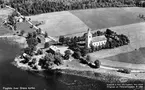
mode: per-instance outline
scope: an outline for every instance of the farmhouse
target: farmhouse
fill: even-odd
[[[106,44],[107,40],[107,39],[104,35],[95,37],[92,37],[92,34],[90,29],[88,29],[88,31],[86,35],[86,42],[85,40],[86,46],[87,48],[91,48],[91,45],[95,47],[102,46]]]

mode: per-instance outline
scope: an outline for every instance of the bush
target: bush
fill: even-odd
[[[97,59],[94,63],[97,68],[100,68],[101,62],[98,60]]]
[[[47,41],[44,45],[44,48],[46,48],[50,47],[51,44],[48,42]]]
[[[88,64],[88,61],[86,59],[82,58],[80,58],[80,63],[84,64]]]
[[[88,62],[91,62],[91,58],[89,54],[88,56],[87,54],[86,59]]]

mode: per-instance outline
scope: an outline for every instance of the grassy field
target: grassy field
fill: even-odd
[[[62,11],[64,12],[59,12],[51,13],[43,14],[32,16],[30,16],[30,17],[32,21],[43,21],[44,23],[45,24],[38,26],[43,30],[48,32],[48,35],[52,36],[56,36],[69,34],[74,33],[80,31],[86,31],[88,29],[87,25],[84,24],[79,18],[67,11]]]
[[[17,30],[24,30],[26,32],[32,32],[36,30],[34,28],[30,28],[31,25],[30,24],[26,22],[21,22],[23,23],[17,23]],[[34,26],[37,22],[33,22]]]
[[[45,31],[47,31],[49,35],[53,36],[66,35],[73,34],[85,31],[89,28],[87,27],[89,27],[93,30],[118,26],[130,24],[141,22],[143,22],[144,21],[137,16],[140,14],[145,14],[145,10],[144,8],[134,7],[129,7],[124,8],[106,8],[90,9],[84,10],[66,11],[58,12],[42,14],[39,15],[29,16],[32,20],[33,21],[44,21],[45,23],[45,24],[38,26],[41,28]]]
[[[140,48],[140,49],[132,51],[127,53],[122,53],[114,56],[103,58],[105,59],[115,61],[123,62],[137,64],[145,64],[145,48]]]
[[[140,14],[145,14],[145,8],[133,7],[129,8],[131,7],[128,7],[124,8],[103,8],[95,9],[81,10],[71,11],[71,13],[75,15],[80,19],[89,27],[93,29],[93,30],[98,29],[111,27],[125,25],[135,23],[137,23],[142,21],[144,20],[142,20],[137,16]]]

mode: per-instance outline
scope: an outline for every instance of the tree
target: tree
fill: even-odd
[[[66,50],[65,52],[64,59],[68,60],[70,58],[71,52],[70,50]]]
[[[65,38],[63,43],[67,45],[69,45],[71,38],[69,37],[67,37]]]
[[[56,55],[54,56],[55,60],[54,62],[56,65],[60,65],[63,64],[63,59],[60,55]]]
[[[42,32],[41,28],[37,29],[36,32],[37,34],[41,34],[41,30]]]
[[[46,31],[44,36],[45,38],[48,37],[48,33]]]
[[[15,31],[16,29],[16,18],[15,20],[14,16],[10,15],[8,15],[8,24],[12,26]]]
[[[81,53],[79,51],[75,51],[73,55],[72,56],[76,59],[80,59],[81,57]]]
[[[103,33],[101,31],[97,31],[97,36],[101,36]]]
[[[25,53],[31,56],[33,55],[33,51],[36,50],[32,47],[27,47],[24,49],[24,53]]]
[[[14,26],[16,23],[15,19],[12,15],[8,15],[8,20],[10,25]]]
[[[106,35],[110,35],[109,36],[113,34],[114,32],[109,29],[106,29]]]
[[[29,47],[34,47],[38,44],[38,40],[37,39],[32,37],[32,38],[27,39],[27,43]]]
[[[91,62],[91,56],[89,55],[87,55],[86,58],[87,61],[90,62]]]
[[[65,40],[64,36],[60,36],[59,39],[59,43],[60,41],[63,45],[64,40]]]
[[[92,44],[91,46],[91,51],[94,52],[95,50],[95,48]]]
[[[23,36],[25,32],[26,31],[22,30],[20,32],[20,36]]]
[[[97,59],[94,63],[97,68],[100,68],[101,62],[98,60]]]
[[[44,60],[54,62],[55,61],[54,56],[54,55],[50,53],[46,53],[48,54],[45,54]]]
[[[46,48],[50,47],[50,43],[49,42],[45,42],[44,47],[45,48]]]
[[[70,50],[66,50],[65,53],[65,55],[71,55],[71,51]]]
[[[28,32],[26,39],[28,39],[32,37],[33,36],[32,33]]]
[[[89,49],[87,48],[82,48],[81,50],[81,54],[83,57],[87,55],[89,53]]]
[[[33,33],[32,31],[33,38],[36,38],[37,34],[35,31]]]

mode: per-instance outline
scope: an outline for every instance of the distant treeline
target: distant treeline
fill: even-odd
[[[129,7],[140,6],[144,6],[143,3],[144,5],[143,1],[135,0],[5,0],[7,1],[3,0],[0,0],[0,4],[3,4],[4,3],[11,6],[12,7],[16,9],[23,15],[32,15],[44,13],[60,11],[72,10],[85,9],[96,8],[113,7]]]

